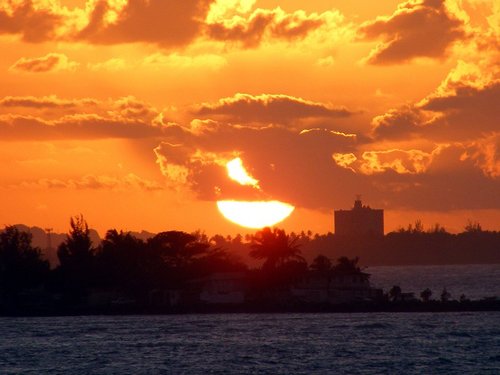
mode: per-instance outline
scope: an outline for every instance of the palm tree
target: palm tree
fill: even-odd
[[[389,291],[389,296],[393,302],[396,302],[401,300],[402,290],[400,286],[396,285],[394,285]]]
[[[333,267],[333,271],[339,274],[354,274],[361,273],[361,269],[358,265],[359,261],[359,258],[357,257],[350,259],[345,256],[341,257],[337,259],[337,264]]]
[[[327,257],[323,255],[318,255],[313,261],[310,266],[310,269],[321,273],[328,273],[332,268],[332,264],[331,260]]]
[[[432,296],[432,291],[428,288],[426,288],[426,289],[422,291],[420,295],[424,303],[429,301],[431,296]]]
[[[263,269],[275,269],[283,265],[292,260],[304,262],[304,258],[299,254],[301,253],[296,238],[291,239],[289,235],[286,234],[284,230],[266,227],[252,236],[250,245],[251,249],[250,254],[254,259],[264,260]]]
[[[190,234],[180,231],[168,231],[159,233],[147,241],[147,245],[150,251],[159,256],[167,266],[174,268],[182,268],[190,265],[193,261],[206,253],[210,247],[208,240],[205,242],[202,237],[201,241],[195,234]]]

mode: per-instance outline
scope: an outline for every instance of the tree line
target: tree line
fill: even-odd
[[[63,304],[70,305],[82,302],[90,290],[117,289],[136,301],[145,302],[149,291],[156,289],[182,289],[188,287],[190,282],[220,272],[245,272],[257,288],[278,288],[299,280],[309,269],[321,272],[361,272],[357,258],[351,259],[341,256],[335,266],[326,256],[319,256],[309,265],[302,255],[298,239],[277,228],[265,228],[252,235],[248,242],[249,256],[261,264],[252,270],[244,261],[214,239],[209,239],[202,233],[191,234],[180,231],[168,231],[159,233],[146,240],[140,239],[130,233],[113,229],[108,231],[99,245],[95,246],[90,239],[88,224],[81,215],[70,219],[70,229],[64,242],[59,245],[57,251],[59,265],[52,270],[47,260],[43,257],[41,249],[32,245],[30,233],[20,231],[14,226],[7,226],[0,234],[0,301],[17,304],[27,290],[42,288],[53,294],[59,295]]]

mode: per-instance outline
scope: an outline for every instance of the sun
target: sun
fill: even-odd
[[[275,200],[263,201],[247,201],[225,200],[219,200],[217,204],[218,209],[225,218],[234,223],[244,227],[259,229],[268,226],[272,226],[284,220],[294,211],[295,207],[290,204]],[[249,186],[262,192],[262,190],[257,179],[250,175],[243,165],[242,159],[238,157],[227,162],[226,165],[227,174],[230,179],[241,185]]]
[[[278,201],[243,201],[225,200],[217,202],[217,207],[224,217],[230,221],[244,227],[258,229],[274,225],[282,221],[290,215],[294,210],[294,206]]]

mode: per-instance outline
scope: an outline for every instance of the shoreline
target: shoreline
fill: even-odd
[[[84,306],[56,308],[29,308],[9,307],[0,309],[0,317],[48,317],[81,316],[117,316],[150,315],[229,314],[276,314],[299,313],[307,314],[324,313],[428,313],[500,311],[500,299],[494,300],[484,300],[461,302],[456,301],[442,302],[438,301],[422,302],[417,301],[404,303],[379,302],[373,303],[355,303],[332,305],[310,304],[284,305],[260,304],[220,305],[202,305],[167,307],[135,306],[117,306],[95,307]]]

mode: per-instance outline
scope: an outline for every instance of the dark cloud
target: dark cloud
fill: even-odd
[[[0,107],[12,108],[10,107],[22,108],[45,109],[64,108],[62,109],[90,106],[94,106],[98,104],[97,100],[92,99],[70,100],[60,99],[55,96],[42,97],[26,96],[21,97],[17,96],[6,96],[0,100]]]
[[[57,27],[63,23],[63,17],[55,12],[50,8],[35,8],[32,0],[27,0],[15,3],[7,1],[7,4],[0,5],[0,34],[5,33],[22,35],[23,41],[37,43],[53,39],[56,31]]]
[[[420,133],[421,131],[421,127],[425,122],[423,115],[417,108],[408,105],[397,109],[392,109],[382,115],[375,117],[372,122],[374,129],[374,134],[377,139],[399,139],[410,138]]]
[[[346,152],[352,150],[356,142],[355,137],[326,130],[313,130],[305,132],[283,127],[270,126],[259,128],[237,125],[222,124],[215,128],[212,124],[205,129],[199,126],[194,131],[174,126],[167,129],[165,142],[156,151],[159,163],[165,175],[175,183],[180,182],[185,184],[195,191],[200,199],[214,200],[219,198],[278,199],[290,201],[311,207],[329,207],[336,196],[327,192],[338,177],[335,173],[346,174],[345,170],[334,163],[331,157],[332,152]],[[250,187],[242,187],[226,177],[225,163],[239,155],[249,173],[259,181],[260,191]],[[311,190],[313,186],[321,192]]]
[[[224,119],[231,122],[250,123],[255,122],[263,124],[270,123],[283,124],[299,121],[297,120],[316,118],[325,118],[329,119],[347,117],[355,113],[343,107],[335,107],[321,103],[309,101],[304,99],[286,95],[278,95],[264,94],[255,96],[247,94],[236,94],[235,96],[221,99],[216,104],[204,104],[194,112],[195,115],[203,117],[211,117]]]
[[[289,14],[286,13],[279,8],[272,10],[258,9],[246,18],[239,17],[234,19],[211,23],[206,25],[206,33],[209,38],[226,42],[232,41],[241,43],[245,47],[257,47],[262,41],[267,36],[273,39],[291,40],[304,38],[313,31],[324,25],[327,21],[323,15],[313,14],[308,15],[301,11]]]
[[[410,0],[399,5],[397,10],[389,17],[380,17],[373,21],[367,22],[361,25],[358,31],[361,39],[368,40],[383,38],[384,42],[380,44],[373,50],[368,58],[368,62],[372,64],[396,64],[420,57],[441,58],[445,56],[449,47],[456,41],[466,37],[463,22],[448,11],[444,0]]]
[[[135,139],[139,138],[158,137],[162,135],[162,128],[151,125],[143,121],[139,120],[105,117],[94,114],[75,114],[65,116],[56,120],[45,120],[37,117],[16,115],[0,115],[0,139],[5,140],[16,140],[20,141],[39,140],[76,139],[128,138]]]
[[[461,86],[453,89],[453,91],[438,95],[432,95],[425,99],[421,103],[392,110],[385,114],[377,117],[373,121],[375,137],[381,139],[401,139],[424,138],[440,141],[458,141],[471,140],[499,130],[498,123],[500,116],[500,108],[497,103],[500,96],[500,82],[494,81],[482,87]]]
[[[166,47],[186,45],[199,35],[210,6],[215,0],[131,0],[118,12],[116,21],[109,23],[106,19],[106,15],[110,9],[107,1],[103,0],[97,2],[90,17],[88,25],[77,35],[76,39],[85,40],[98,44],[110,44],[139,42],[154,43]]]
[[[173,186],[189,187],[202,200],[237,199],[276,199],[311,209],[327,209],[340,206],[358,193],[362,193],[372,204],[393,209],[440,210],[487,208],[500,208],[499,183],[493,174],[500,171],[499,164],[492,159],[498,156],[498,139],[489,141],[489,148],[482,143],[439,146],[428,152],[417,150],[370,150],[368,145],[361,146],[354,138],[323,130],[299,132],[289,128],[279,127],[256,128],[224,124],[204,130],[198,127],[196,132],[176,126],[170,127],[166,132],[167,138],[156,150],[157,160],[164,174]],[[240,157],[251,176],[259,181],[260,190],[246,186],[241,186],[227,177],[225,163],[236,156]],[[331,156],[347,154],[352,164],[342,166]]]

